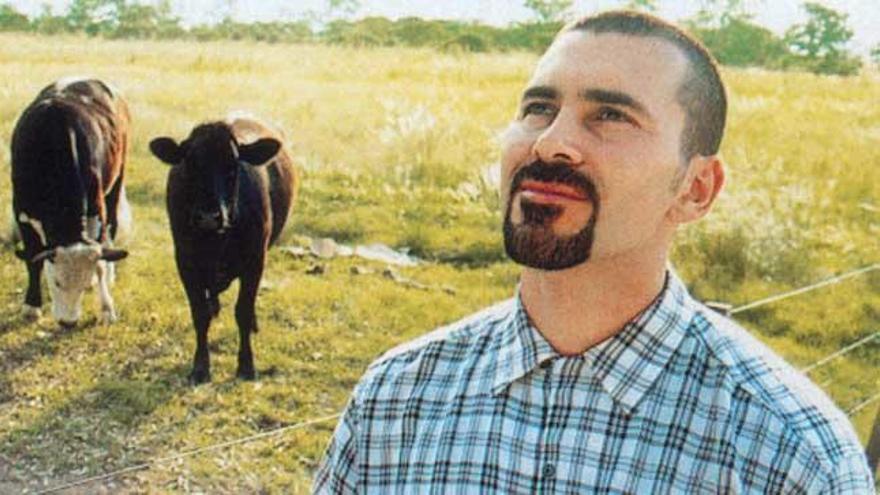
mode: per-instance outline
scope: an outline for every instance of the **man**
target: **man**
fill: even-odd
[[[713,60],[699,43],[669,24],[644,14],[613,12],[583,19],[564,28],[540,61],[522,97],[519,114],[503,137],[501,194],[505,211],[503,232],[508,255],[524,267],[517,297],[392,351],[371,365],[356,389],[316,477],[315,491],[326,493],[873,493],[873,484],[861,447],[846,417],[811,383],[741,329],[692,299],[666,261],[676,226],[702,218],[709,210],[725,179],[718,153],[726,115],[726,95]]]

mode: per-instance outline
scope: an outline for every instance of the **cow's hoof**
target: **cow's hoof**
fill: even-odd
[[[242,368],[240,367],[236,373],[237,378],[248,381],[252,381],[256,379],[256,371],[252,368]]]
[[[103,310],[100,322],[103,325],[109,325],[116,322],[118,318],[114,310]]]
[[[70,330],[74,328],[78,322],[74,321],[58,320],[58,323],[61,328],[65,330]]]
[[[198,385],[211,382],[211,378],[210,371],[206,370],[193,370],[190,374],[188,378],[190,385]]]
[[[38,319],[42,316],[42,312],[39,307],[31,306],[25,303],[22,307],[22,314],[25,319],[30,320],[34,320]]]

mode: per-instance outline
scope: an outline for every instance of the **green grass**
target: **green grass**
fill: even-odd
[[[15,477],[31,484],[75,479],[338,412],[366,365],[390,347],[512,294],[518,271],[502,254],[497,197],[485,170],[497,160],[496,134],[505,126],[536,57],[524,54],[466,55],[402,49],[358,49],[242,43],[135,42],[0,35],[0,163],[8,167],[8,143],[17,116],[43,85],[66,74],[91,74],[112,82],[127,95],[133,114],[133,139],[127,178],[136,229],[114,290],[121,321],[105,328],[96,324],[96,298],[86,300],[84,325],[62,332],[48,319],[30,323],[19,318],[26,272],[7,244],[0,252],[0,461],[12,464]],[[673,257],[680,272],[698,297],[741,304],[879,260],[880,208],[880,81],[875,73],[845,80],[801,74],[727,70],[724,74],[731,86],[731,115],[723,152],[729,165],[729,185],[709,219],[682,231]],[[324,261],[324,275],[305,274],[313,261],[272,250],[257,309],[261,327],[254,344],[259,380],[251,384],[234,380],[238,341],[231,309],[236,288],[223,295],[223,311],[210,330],[213,383],[192,389],[185,381],[195,344],[188,309],[173,264],[171,242],[163,205],[166,167],[150,156],[145,144],[158,134],[182,138],[197,122],[220,118],[231,109],[246,109],[285,128],[304,181],[284,243],[297,243],[301,236],[329,236],[346,243],[386,242],[430,261],[398,272],[432,289],[409,288],[382,276],[383,265],[349,258]],[[124,477],[114,490],[304,493],[334,425],[329,422],[260,441],[165,464]],[[880,328],[880,272],[746,313],[737,319],[795,364],[805,365]],[[844,410],[880,389],[880,345],[874,343],[816,372],[814,377]],[[873,405],[851,419],[865,442],[878,405]],[[9,208],[9,173],[0,174],[0,208]],[[373,273],[352,275],[353,265],[368,267]]]

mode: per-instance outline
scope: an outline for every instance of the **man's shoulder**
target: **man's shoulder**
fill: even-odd
[[[825,392],[749,332],[733,321],[707,308],[698,309],[695,319],[698,337],[702,339],[711,356],[724,370],[725,376],[732,393],[731,400],[748,403],[732,404],[732,408],[751,408],[752,413],[760,412],[770,418],[785,431],[796,435],[823,466],[829,470],[841,457],[861,451],[860,444],[847,417],[830,399]]]
[[[787,416],[792,408],[814,407],[823,410],[838,412],[837,408],[822,390],[814,384],[802,373],[739,324],[711,310],[697,311],[697,325],[703,327],[699,333],[715,359],[725,368],[730,379],[759,401],[779,414]],[[793,397],[795,400],[781,400]]]
[[[417,373],[420,378],[428,378],[430,374],[441,373],[443,369],[454,372],[458,364],[478,357],[485,349],[480,343],[493,337],[495,328],[506,321],[515,309],[515,299],[507,299],[454,322],[438,328],[422,336],[392,348],[369,365],[358,386],[361,391],[368,389],[379,382],[388,384],[400,379],[402,375]]]

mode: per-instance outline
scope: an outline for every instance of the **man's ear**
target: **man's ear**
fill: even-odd
[[[169,165],[177,165],[182,159],[181,147],[177,144],[175,140],[169,137],[159,137],[150,141],[149,146],[152,153],[160,160]]]
[[[668,213],[670,220],[678,224],[692,222],[701,218],[709,212],[725,181],[725,176],[723,163],[718,155],[705,156],[695,155],[689,163],[683,179],[677,188],[677,197],[673,206]]]

